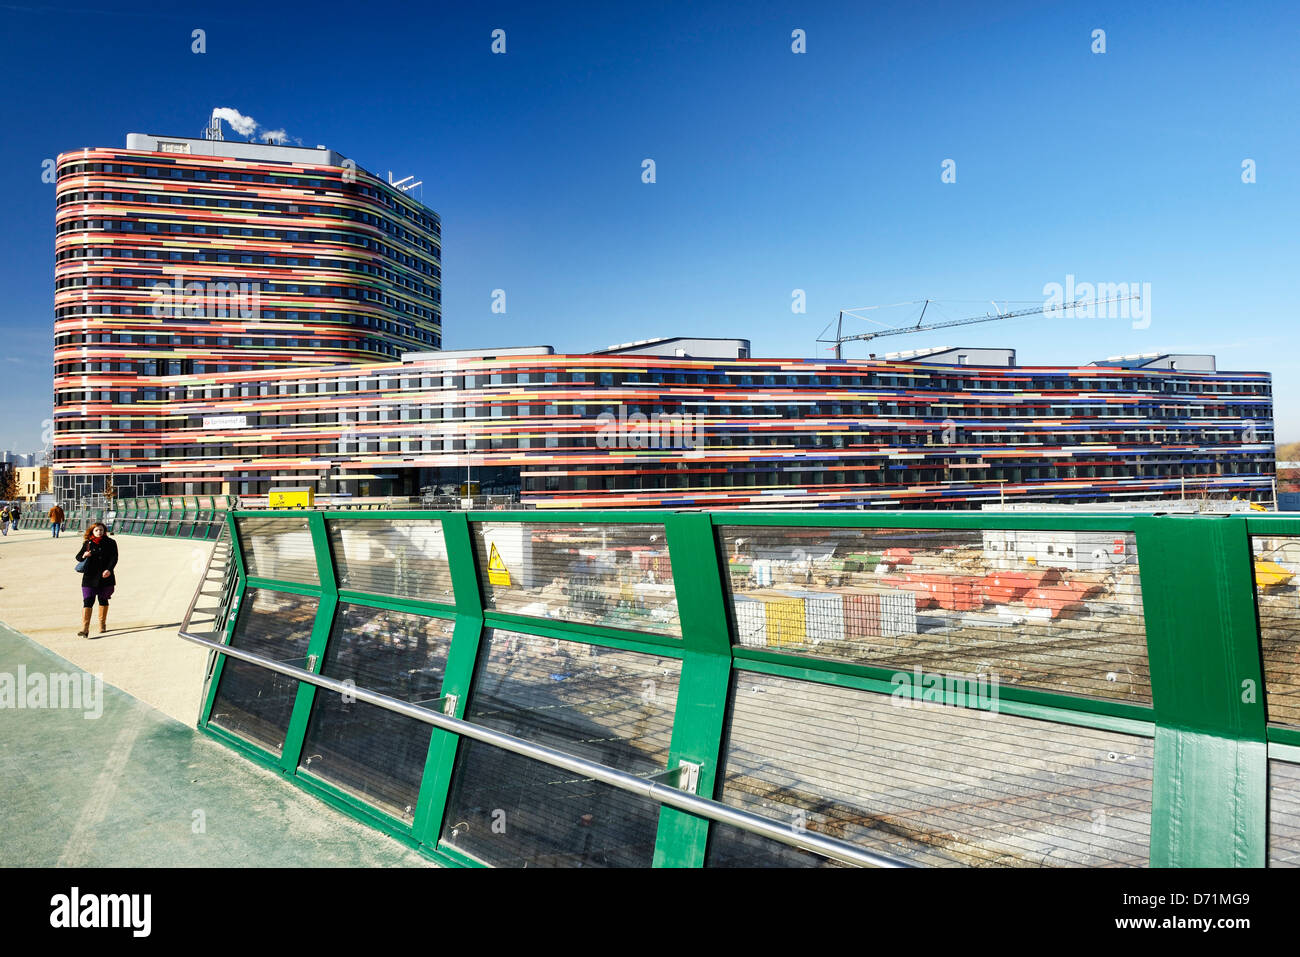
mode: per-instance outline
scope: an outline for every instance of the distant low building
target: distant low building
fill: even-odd
[[[20,498],[24,501],[35,502],[40,495],[51,491],[52,469],[48,466],[17,467],[17,481]]]

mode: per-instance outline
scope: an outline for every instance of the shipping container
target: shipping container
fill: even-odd
[[[903,635],[915,635],[917,631],[916,611],[918,606],[917,595],[912,591],[889,590],[845,589],[841,595],[845,634],[848,639],[875,637],[897,637]]]
[[[736,595],[734,602],[734,612],[737,641],[744,647],[766,647],[766,605],[762,600],[745,595]]]
[[[748,592],[749,596],[761,600],[765,605],[767,647],[772,648],[791,648],[802,647],[806,642],[806,614],[803,600],[777,591]]]
[[[845,633],[842,597],[837,592],[800,591],[792,590],[783,592],[791,597],[802,600],[804,604],[804,614],[807,638],[815,645],[823,641],[843,642]]]

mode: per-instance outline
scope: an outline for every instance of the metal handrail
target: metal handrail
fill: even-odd
[[[668,806],[849,864],[906,869],[914,864],[864,850],[851,844],[778,823],[767,818],[698,796],[671,786],[612,769],[572,755],[427,709],[193,634],[181,630],[180,637],[218,652],[325,689],[349,695],[353,698],[487,744],[570,771]]]
[[[189,625],[197,605],[209,572],[222,546],[229,525],[223,524],[209,554],[199,581],[199,585],[194,594],[182,620],[181,633],[184,634]],[[227,578],[223,576],[222,587],[224,591]]]

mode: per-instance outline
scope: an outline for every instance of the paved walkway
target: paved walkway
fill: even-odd
[[[191,600],[212,547],[211,543],[138,536],[114,536],[120,549],[116,591],[110,605],[109,632],[93,639],[77,637],[81,621],[80,575],[74,570],[80,532],[53,539],[47,531],[14,531],[0,538],[0,624],[5,624],[79,666],[191,727],[197,722],[207,651],[177,637],[177,631]],[[98,610],[92,620],[92,634],[98,634]]]
[[[35,632],[30,637],[0,623],[0,866],[434,866],[413,850],[352,820],[289,783],[194,730],[206,653],[174,634],[201,570],[183,562],[195,547],[190,543],[122,536],[123,574],[113,605],[120,630],[94,642],[78,638],[74,540],[52,543],[37,532],[13,533],[0,541],[0,619],[23,622]],[[96,684],[92,671],[103,672],[103,682]],[[135,686],[138,698],[122,690]]]

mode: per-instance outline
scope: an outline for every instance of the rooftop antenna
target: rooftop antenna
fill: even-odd
[[[224,136],[222,128],[221,119],[214,113],[205,132],[204,138],[208,140],[219,141],[224,141]]]
[[[393,179],[393,174],[391,170],[387,172],[389,185],[405,193],[421,185],[423,181],[419,181],[408,184],[408,181],[413,179],[413,175],[405,177],[401,180],[395,182]]]

